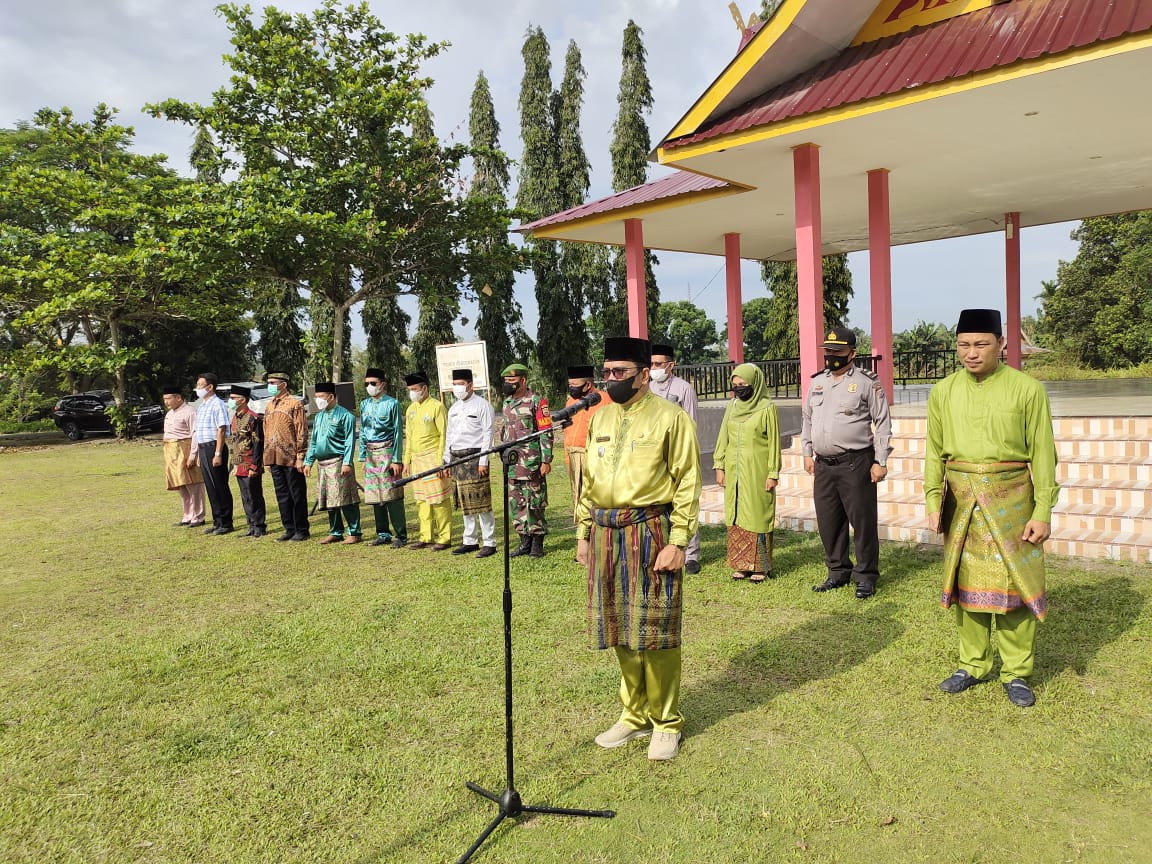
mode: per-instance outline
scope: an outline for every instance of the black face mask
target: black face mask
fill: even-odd
[[[586,395],[587,395],[583,386],[577,387],[569,387],[569,395],[574,399],[580,400]]]
[[[825,369],[834,372],[844,368],[848,363],[850,359],[846,356],[838,356],[829,354],[825,354],[824,361]]]
[[[612,401],[618,404],[624,404],[631,400],[635,394],[636,390],[634,386],[634,381],[637,375],[617,381],[616,380],[607,382],[605,388]]]
[[[502,386],[502,392],[504,396],[509,397],[513,396],[519,388],[519,384],[517,383],[504,382]]]
[[[733,385],[733,392],[736,398],[742,401],[747,401],[752,397],[754,389],[751,385]]]

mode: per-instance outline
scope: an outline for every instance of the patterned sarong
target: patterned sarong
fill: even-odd
[[[642,509],[593,510],[593,524],[589,540],[588,610],[590,646],[597,649],[621,646],[640,651],[677,648],[681,643],[682,596],[681,592],[682,572],[657,573],[650,567],[665,544],[670,527],[669,505]]]
[[[586,456],[586,448],[580,447],[569,447],[565,450],[568,460],[568,467],[574,507],[573,519],[574,523],[578,523],[575,511],[581,495],[583,486],[583,473]]]
[[[163,451],[166,485],[167,490],[171,491],[186,486],[204,483],[199,465],[188,466],[187,461],[191,448],[191,439],[173,439],[163,441]]]
[[[393,443],[388,441],[365,443],[366,455],[364,466],[365,477],[364,486],[364,502],[371,505],[380,504],[403,499],[403,487],[393,486],[390,468],[393,463],[390,454]]]
[[[452,486],[451,480],[434,475],[411,483],[415,500],[436,504],[451,500]],[[435,450],[428,450],[413,454],[410,469],[413,475],[443,466],[442,453]]]
[[[463,515],[473,515],[493,511],[490,476],[479,476],[478,461],[474,459],[450,469],[454,487],[454,502],[456,507],[462,511]],[[453,460],[466,457],[480,452],[479,448],[461,450],[451,450],[450,454]]]
[[[946,466],[947,489],[943,505],[942,520],[946,536],[943,586],[941,604],[946,608],[956,603],[968,610],[1001,614],[1026,605],[1039,621],[1044,619],[1047,610],[1043,548],[1020,540],[1034,509],[1033,484],[1026,463],[976,463],[948,462]]]
[[[360,500],[356,482],[354,465],[352,472],[346,475],[340,474],[343,462],[340,457],[327,460],[316,461],[318,486],[317,495],[317,507],[321,510],[330,510],[359,504]]]
[[[727,556],[728,566],[735,571],[770,574],[772,570],[772,534],[752,532],[733,524],[727,528]]]

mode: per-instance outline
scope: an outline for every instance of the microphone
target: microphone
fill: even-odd
[[[554,424],[559,422],[568,421],[574,414],[587,409],[601,402],[601,395],[594,391],[562,409],[554,412],[550,412],[550,417]]]

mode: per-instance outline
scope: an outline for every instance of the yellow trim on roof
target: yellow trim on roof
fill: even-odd
[[[995,68],[961,78],[948,80],[769,124],[722,135],[693,144],[672,148],[658,147],[656,153],[659,163],[690,170],[678,163],[685,160],[714,153],[735,147],[805,132],[835,123],[842,122],[942,97],[966,92],[1080,64],[1141,50],[1152,49],[1152,32],[1146,31],[1060,53],[1018,62],[1006,67]]]
[[[809,0],[785,0],[773,16],[761,29],[689,110],[668,135],[669,140],[696,132],[716,108],[744,78],[773,45],[790,27],[801,9]]]
[[[882,0],[851,44],[853,46],[872,41],[907,31],[915,27],[925,26],[992,6],[999,0]]]
[[[565,239],[556,235],[566,233],[574,226],[585,228],[633,218],[642,218],[651,214],[677,208],[692,203],[698,203],[750,191],[751,187],[733,183],[730,188],[719,188],[682,193],[676,196],[614,210],[571,219],[524,233],[538,239]]]

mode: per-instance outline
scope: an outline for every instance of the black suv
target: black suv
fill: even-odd
[[[57,426],[73,441],[82,439],[85,433],[110,433],[114,431],[104,408],[115,403],[112,393],[106,390],[94,390],[81,394],[62,397],[55,404],[52,415]],[[128,402],[134,409],[136,428],[137,432],[157,432],[163,429],[164,410],[161,406],[145,404],[141,397],[128,397]]]

